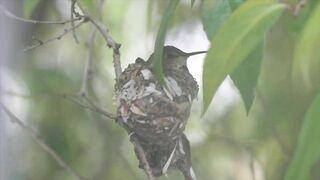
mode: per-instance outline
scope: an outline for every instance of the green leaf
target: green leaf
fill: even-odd
[[[228,1],[224,0],[219,0],[213,1],[209,0],[205,0],[202,5],[203,10],[202,11],[202,20],[204,28],[205,31],[209,40],[211,40],[222,25],[231,14],[231,9],[229,4]]]
[[[278,18],[285,7],[285,5],[264,0],[258,1],[247,1],[235,11],[219,30],[211,42],[211,47],[209,50],[203,66],[203,99],[204,107],[202,113],[205,113],[218,87],[228,74],[233,72],[233,71],[263,39],[265,34]]]
[[[231,78],[238,89],[244,103],[247,113],[248,114],[250,110],[252,103],[254,99],[255,91],[255,89],[260,71],[261,61],[262,61],[263,49],[263,42],[257,46],[241,64],[234,71],[231,75]]]
[[[320,145],[319,141],[320,133],[320,92],[314,100],[307,113],[304,119],[302,129],[301,129],[293,159],[286,174],[285,180],[306,180],[310,179],[310,175],[312,167],[320,160]]]
[[[294,85],[295,84],[298,86],[303,87],[313,91],[319,89],[320,89],[320,55],[319,51],[320,43],[320,4],[319,2],[316,8],[308,20],[302,32],[301,38],[297,44],[294,55],[293,68],[292,73]],[[301,85],[302,82],[302,86]]]
[[[171,0],[165,10],[164,15],[161,21],[159,29],[157,35],[154,50],[153,58],[152,60],[155,65],[155,74],[159,81],[162,86],[164,83],[164,76],[162,63],[163,49],[166,33],[168,25],[173,16],[175,10],[178,4],[179,0]]]
[[[39,2],[39,0],[27,0],[23,1],[23,11],[24,17],[30,18],[31,15],[34,10],[37,6]]]
[[[235,9],[240,6],[243,2],[243,0],[214,0],[216,1],[208,0],[204,0],[202,4],[202,20],[205,32],[206,32],[208,39],[212,39],[217,31],[228,18]]]

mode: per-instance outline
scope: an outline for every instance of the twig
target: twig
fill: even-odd
[[[121,159],[122,162],[125,167],[124,167],[133,177],[130,179],[141,179],[141,176],[139,176],[132,165],[131,165],[126,157],[127,151],[125,148],[125,150],[120,146],[119,145],[119,141],[117,141],[117,138],[109,131],[105,129],[105,128],[98,125],[97,127],[103,137],[108,137],[108,142],[111,144],[108,144],[108,147],[110,147],[112,151],[116,153],[117,157]],[[100,117],[103,118],[105,117]],[[125,152],[126,154],[124,154]]]
[[[71,98],[67,96],[65,96],[66,99],[79,105],[84,108],[88,109],[94,112],[99,113],[111,119],[117,120],[116,121],[117,123],[126,130],[129,135],[130,133],[130,140],[133,144],[139,156],[139,158],[142,162],[144,168],[143,168],[149,180],[155,180],[155,178],[152,173],[152,171],[148,162],[143,148],[141,145],[139,140],[134,133],[132,133],[129,127],[125,124],[118,120],[119,118],[116,116],[104,110],[91,101],[86,95],[82,96],[90,105],[89,106],[82,103],[81,103],[73,98]]]
[[[45,41],[37,40],[38,42],[38,44],[30,46],[24,49],[22,49],[23,52],[36,48],[43,45],[51,42],[57,40],[59,40],[64,36],[74,29],[78,28],[79,27],[83,24],[87,22],[87,19],[85,19],[76,25],[70,28],[64,29],[64,31],[58,35],[50,38]]]
[[[139,140],[134,133],[132,133],[129,127],[125,124],[120,121],[118,121],[118,117],[104,110],[91,101],[88,97],[84,95],[85,96],[81,96],[91,105],[89,106],[82,103],[81,103],[73,98],[71,98],[67,96],[65,96],[67,100],[69,100],[79,105],[84,108],[91,110],[91,111],[99,113],[111,119],[117,120],[116,121],[117,123],[126,130],[129,135],[130,133],[130,140],[133,144],[139,156],[139,158],[142,162],[144,169],[145,172],[149,180],[155,180],[155,178],[152,173],[149,163],[147,159],[143,148],[141,145]]]
[[[108,47],[113,49],[113,60],[115,72],[116,80],[117,84],[122,71],[121,67],[120,58],[120,52],[119,50],[121,45],[115,41],[109,33],[107,28],[99,23],[90,16],[85,10],[79,2],[80,1],[74,0],[77,1],[78,6],[87,18],[98,30],[105,40],[107,44]],[[134,146],[137,151],[140,158],[138,158],[142,161],[145,172],[149,180],[155,180],[155,178],[152,173],[151,169],[142,146],[141,145],[138,138],[133,134],[132,134],[130,139]],[[97,112],[103,112],[100,107],[95,105],[87,96],[83,96],[87,101],[93,108],[92,109]],[[131,131],[127,125],[118,120],[119,117],[113,116],[116,120],[116,122],[128,132],[128,134],[131,134]],[[111,116],[108,112],[107,117]]]
[[[84,98],[93,108],[97,110],[97,112],[102,112],[103,114],[104,115],[110,118],[111,119],[117,119],[117,116],[109,112],[108,112],[100,107],[101,106],[96,105],[91,99],[86,96],[84,96]]]
[[[111,119],[117,120],[116,121],[117,123],[126,130],[129,135],[130,133],[130,140],[133,144],[139,156],[139,158],[142,162],[144,169],[145,172],[149,180],[155,180],[155,178],[152,173],[150,166],[148,162],[144,151],[142,146],[141,145],[139,140],[134,133],[132,133],[129,127],[125,124],[118,120],[119,118],[116,116],[104,110],[97,105],[89,98],[85,95],[83,95],[82,98],[83,98],[88,102],[90,106],[84,104],[74,99],[67,96],[65,98],[79,105],[84,108],[86,108],[94,112],[100,113],[101,114]]]
[[[112,119],[116,119],[117,117],[118,116],[111,114],[113,113],[110,113],[105,110],[104,110],[99,106],[94,103],[91,99],[86,96],[83,96],[84,98],[91,106],[92,107],[98,111],[98,112],[102,112],[103,114],[104,115]]]
[[[86,108],[94,112],[96,112],[101,114],[111,119],[117,120],[116,121],[117,123],[126,130],[129,135],[130,133],[130,140],[133,144],[139,156],[139,158],[142,162],[145,172],[149,180],[155,180],[155,178],[152,173],[150,166],[148,162],[144,151],[142,146],[141,145],[139,140],[134,133],[132,133],[129,127],[125,124],[120,121],[118,121],[118,117],[104,110],[91,101],[86,95],[82,96],[90,105],[91,106],[85,105],[74,99],[67,96],[65,96],[66,98],[67,99],[79,105],[84,108]]]
[[[142,163],[144,171],[148,178],[148,180],[154,180],[156,179],[153,174],[148,161],[146,157],[145,151],[144,150],[141,144],[139,139],[134,132],[132,132],[128,126],[120,120],[120,118],[119,116],[116,122],[127,131],[130,140],[134,146],[135,149],[139,157],[139,159]]]
[[[115,72],[116,80],[117,82],[120,76],[122,71],[121,67],[120,58],[120,52],[119,50],[121,46],[120,44],[114,41],[114,40],[109,33],[107,28],[99,23],[95,20],[91,18],[89,18],[89,22],[90,20],[97,28],[105,40],[106,42],[108,47],[113,49],[113,61]]]
[[[68,20],[58,21],[47,21],[33,20],[20,17],[19,17],[15,15],[11,12],[6,9],[5,8],[4,6],[0,5],[0,14],[2,13],[6,16],[12,19],[27,23],[40,24],[60,24],[73,23],[76,21],[78,21],[84,18],[83,16],[80,16],[76,18]]]
[[[76,1],[77,1],[78,6],[91,23],[96,27],[105,40],[107,44],[108,47],[113,49],[113,60],[115,72],[116,80],[118,83],[118,80],[122,71],[121,67],[120,58],[120,52],[119,50],[121,46],[121,44],[117,43],[109,33],[107,28],[96,20],[91,17],[82,6],[79,1],[75,0]]]
[[[93,46],[95,38],[96,30],[96,29],[94,26],[93,29],[90,35],[87,43],[88,47],[88,52],[86,66],[85,64],[83,76],[81,89],[80,90],[79,95],[84,96],[88,95],[87,94],[88,88],[88,83],[90,79],[92,71],[93,52]]]
[[[69,16],[71,16],[71,20],[75,19],[74,18],[74,15],[76,15],[76,17],[82,17],[78,15],[80,14],[76,12],[75,9],[75,5],[76,1],[75,0],[71,0],[71,12],[70,10],[71,15]],[[79,43],[76,33],[75,29],[72,30],[73,37],[75,41],[77,44]],[[74,21],[71,22],[71,27],[74,27],[75,26]]]
[[[116,115],[113,114],[101,108],[93,103],[92,102],[88,97],[86,101],[90,100],[88,101],[89,105],[84,104],[80,102],[73,97],[72,97],[65,95],[64,98],[76,104],[77,104],[82,107],[92,111],[98,113],[111,119],[115,120],[117,119]]]
[[[8,96],[17,97],[25,99],[30,99],[31,97],[31,95],[20,93],[19,93],[12,91],[0,89],[0,95],[1,93],[0,97],[2,95]]]
[[[12,123],[15,123],[19,125],[25,132],[29,134],[38,145],[47,153],[48,153],[51,158],[57,162],[60,166],[71,174],[76,178],[80,180],[88,180],[90,179],[81,175],[76,171],[69,166],[64,160],[62,160],[60,156],[52,149],[41,139],[39,137],[35,131],[31,128],[25,124],[16,116],[10,111],[2,104],[1,105],[5,112],[9,117]]]
[[[84,99],[87,101],[88,101],[89,105],[84,104],[74,98],[74,96],[70,96],[65,94],[57,94],[59,95],[54,95],[51,97],[56,98],[61,98],[66,99],[84,108],[100,114],[104,116],[114,120],[116,119],[116,115],[113,114],[101,108],[94,103],[88,98]],[[11,91],[5,91],[0,89],[0,94],[16,97],[25,98],[23,99],[28,99],[36,97],[36,95],[31,95],[19,93]],[[52,96],[49,94],[43,94],[46,96]],[[78,95],[77,97],[79,97]]]
[[[139,156],[139,158],[141,161],[143,165],[144,169],[145,172],[149,180],[155,180],[155,178],[152,173],[152,171],[150,167],[149,163],[147,159],[143,148],[140,143],[139,139],[134,135],[136,134],[132,134],[130,137],[130,139],[134,146]]]

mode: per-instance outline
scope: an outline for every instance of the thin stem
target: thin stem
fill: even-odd
[[[101,106],[96,105],[91,99],[86,96],[84,96],[85,100],[95,109],[98,111],[96,112],[100,112],[104,115],[112,119],[117,119],[117,116],[109,112],[108,112],[100,107]]]
[[[117,83],[122,71],[121,67],[120,56],[120,52],[119,50],[121,46],[121,44],[117,43],[109,33],[108,28],[107,28],[89,15],[78,0],[74,0],[77,1],[78,6],[91,23],[96,27],[105,40],[107,44],[108,47],[113,49],[113,60],[115,72],[116,79]]]
[[[3,95],[7,96],[18,97],[24,99],[30,99],[31,97],[31,95],[20,93],[19,93],[12,91],[0,89],[0,96]]]
[[[122,71],[121,66],[120,57],[120,53],[119,48],[120,50],[121,45],[115,41],[109,33],[108,29],[103,25],[99,23],[95,20],[90,17],[88,20],[94,25],[95,25],[105,40],[107,44],[108,47],[113,49],[113,60],[115,72],[116,80],[117,82],[120,76]]]
[[[130,133],[130,140],[133,144],[143,165],[144,168],[143,168],[148,178],[148,180],[155,180],[155,178],[152,173],[150,166],[143,148],[141,145],[139,140],[134,133],[132,133],[130,129],[127,125],[122,122],[118,120],[120,118],[104,110],[93,102],[92,100],[85,95],[83,96],[82,96],[89,104],[89,106],[79,102],[79,101],[76,100],[67,96],[65,96],[66,98],[67,99],[79,105],[84,108],[91,110],[91,111],[99,113],[111,119],[117,120],[116,121],[117,123],[126,130],[129,135]]]
[[[115,120],[117,119],[116,115],[113,114],[101,108],[93,103],[92,102],[88,97],[86,100],[87,101],[89,101],[89,105],[84,104],[80,102],[73,97],[72,97],[65,95],[64,98],[84,108],[100,114],[109,118]]]
[[[144,170],[148,178],[148,180],[155,180],[155,178],[152,173],[150,166],[143,148],[141,145],[139,140],[134,133],[131,133],[131,130],[124,124],[118,121],[117,122],[118,124],[125,129],[128,133],[128,134],[132,134],[128,137],[130,137],[130,140],[134,146],[142,163],[144,168]],[[95,105],[88,97],[84,96],[85,100],[89,102],[91,106],[87,106],[80,103],[76,101],[72,101],[76,103],[77,103],[81,106],[88,109],[94,111],[92,112],[97,112],[109,118],[117,120],[118,118],[115,116],[113,116],[103,110],[98,106]]]
[[[83,24],[87,22],[87,20],[85,19],[76,25],[70,28],[64,29],[64,31],[58,35],[50,38],[44,41],[38,40],[37,39],[38,43],[38,44],[31,46],[28,47],[24,49],[22,49],[23,52],[33,49],[56,40],[59,40],[66,35],[71,31],[74,29],[78,28],[79,27]]]
[[[5,8],[4,6],[0,5],[0,14],[2,13],[6,16],[12,19],[23,22],[27,23],[38,24],[64,24],[81,20],[82,18],[83,20],[83,16],[80,16],[73,19],[68,20],[56,21],[47,21],[33,20],[20,17],[19,17],[15,15],[11,12],[6,9]]]
[[[96,28],[94,26],[93,29],[89,36],[88,43],[87,41],[88,48],[88,52],[86,66],[85,64],[83,76],[81,89],[80,90],[79,95],[84,96],[86,96],[88,93],[88,83],[89,83],[92,72],[93,53],[94,48],[93,48],[95,37],[96,32]]]
[[[71,16],[71,20],[75,19],[74,18],[74,15],[76,15],[76,17],[82,17],[78,15],[80,14],[76,12],[75,9],[75,5],[76,1],[75,0],[71,0],[71,12],[70,10],[71,15],[69,16]],[[77,37],[75,29],[73,29],[72,32],[73,37],[76,43],[77,43],[78,45],[79,41]],[[74,27],[75,26],[74,21],[71,22],[71,27]]]
[[[130,135],[130,139],[134,146],[139,156],[139,158],[142,162],[145,172],[149,180],[155,180],[155,178],[152,173],[150,166],[148,162],[143,148],[140,143],[139,139],[136,137],[134,133],[132,134],[130,129],[129,128],[126,124],[119,122],[121,121],[116,121],[119,125],[125,129]],[[94,112],[100,113],[101,114],[111,119],[117,120],[118,118],[117,116],[110,114],[112,113],[107,112],[98,106],[93,102],[88,97],[84,95],[85,96],[81,96],[91,105],[89,106],[85,105],[74,99],[67,96],[65,97],[69,100],[75,103],[80,105],[81,107],[86,108]]]
[[[144,169],[145,172],[149,180],[155,180],[155,178],[152,173],[152,171],[149,164],[148,160],[147,160],[145,152],[143,148],[140,143],[139,139],[134,135],[136,134],[132,134],[130,139],[134,146],[139,156],[139,158],[141,161],[143,165]]]

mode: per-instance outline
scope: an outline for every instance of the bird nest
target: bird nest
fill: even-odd
[[[154,74],[152,68],[149,67],[147,63],[139,58],[135,63],[128,66],[121,75],[116,88],[118,107],[118,113],[119,121],[127,126],[138,138],[145,152],[149,164],[152,170],[153,175],[158,176],[165,174],[169,168],[176,167],[183,171],[189,171],[191,167],[189,142],[183,133],[189,116],[192,102],[196,96],[198,91],[198,87],[195,80],[187,70],[165,70],[165,83],[162,87]],[[142,168],[140,160],[140,167]]]

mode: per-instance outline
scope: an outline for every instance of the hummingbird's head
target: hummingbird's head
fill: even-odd
[[[187,63],[187,60],[190,56],[203,53],[205,53],[208,51],[202,51],[187,53],[173,46],[165,46],[163,50],[163,65],[164,69],[179,69],[183,67],[186,67]],[[151,62],[152,62],[152,60],[153,54],[149,57],[148,61]]]
[[[179,69],[187,65],[187,60],[189,56],[188,54],[177,48],[173,46],[165,46],[163,50],[163,63],[164,69],[168,68],[173,69]]]
[[[163,62],[164,68],[179,69],[182,67],[186,67],[187,65],[187,60],[190,56],[203,53],[206,53],[206,51],[201,51],[189,53],[184,52],[181,50],[173,46],[165,46],[163,52]]]

